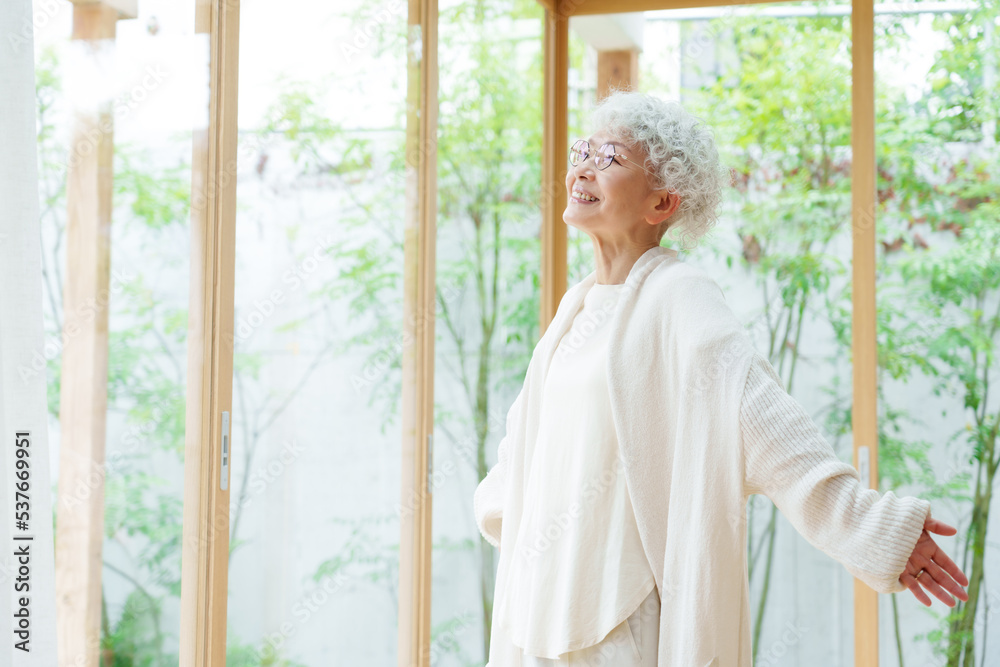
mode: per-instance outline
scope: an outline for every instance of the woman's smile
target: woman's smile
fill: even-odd
[[[599,202],[599,199],[580,190],[574,189],[571,193],[571,201],[577,204],[595,204]]]

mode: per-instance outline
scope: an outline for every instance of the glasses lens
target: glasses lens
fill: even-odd
[[[609,166],[615,156],[614,146],[605,143],[598,152],[595,159],[597,167],[602,170]]]
[[[570,161],[575,166],[579,164],[585,160],[587,156],[587,151],[588,147],[586,142],[582,140],[579,140],[574,143],[570,150]]]

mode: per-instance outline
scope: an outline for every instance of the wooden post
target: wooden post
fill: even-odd
[[[436,263],[438,71],[438,0],[409,0],[408,16],[409,26],[406,157],[406,213],[404,237],[404,339],[411,342],[402,349],[402,393],[401,506],[415,509],[400,516],[400,558],[397,645],[397,664],[401,667],[431,667],[432,535],[433,495],[430,483],[433,462],[434,386],[434,343]]]
[[[877,371],[875,275],[876,243],[875,226],[876,180],[874,84],[874,0],[854,0],[852,15],[852,226],[853,232],[852,299],[853,401],[852,416],[853,440],[853,461],[869,488],[878,489]],[[855,665],[878,667],[878,599],[875,591],[856,578],[854,582]]]
[[[64,311],[60,407],[61,434],[55,554],[55,577],[58,651],[61,664],[97,667],[100,637],[102,553],[104,530],[104,478],[108,361],[108,317],[110,270],[110,237],[113,173],[113,131],[112,98],[84,105],[77,99],[67,173],[67,265],[63,307]],[[135,2],[74,2],[72,39],[83,48],[81,58],[96,59],[99,51],[113,48],[117,19],[136,17]]]
[[[568,99],[568,15],[562,12],[546,9],[543,44],[544,56],[542,195],[540,325],[539,334],[543,333],[554,317],[559,303],[567,288],[567,228],[562,216],[567,204],[565,178],[568,167],[567,109]]]
[[[192,233],[190,298],[188,328],[184,503],[180,643],[179,664],[183,667],[226,665],[229,534],[229,464],[235,448],[229,439],[232,408],[235,241],[239,0],[196,0],[196,33],[206,35],[209,52],[209,104],[206,129],[195,128],[192,173]]]
[[[612,87],[625,88],[633,90],[638,90],[638,58],[639,52],[636,48],[635,49],[599,51],[597,69],[597,99],[600,100],[606,97]]]

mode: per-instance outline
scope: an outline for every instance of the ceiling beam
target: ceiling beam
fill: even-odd
[[[759,17],[793,18],[797,17],[850,16],[852,12],[851,4],[814,6],[786,5],[758,7],[753,6],[741,7],[714,7],[660,10],[644,13],[645,21],[670,21],[709,20],[717,18],[738,16]],[[907,15],[929,13],[964,13],[974,11],[978,6],[975,2],[947,0],[940,2],[921,2],[881,3],[874,7],[874,14],[879,15]]]
[[[754,4],[770,4],[771,0],[558,0],[559,14],[563,16],[576,16],[600,14],[612,14],[701,7],[714,7],[738,5],[742,6]],[[780,2],[786,2],[790,0],[776,0]],[[546,3],[539,0],[542,4]]]
[[[71,3],[77,6],[82,6],[93,5],[102,6],[117,11],[119,19],[132,19],[137,18],[137,4],[138,0],[70,0]]]

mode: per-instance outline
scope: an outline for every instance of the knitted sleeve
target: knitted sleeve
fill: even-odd
[[[509,452],[508,438],[512,430],[512,420],[520,408],[524,391],[523,387],[509,409],[506,419],[506,432],[498,446],[498,461],[481,481],[474,494],[474,513],[479,530],[488,543],[499,548],[501,534],[502,512],[507,483],[506,483]]]
[[[740,428],[744,447],[746,492],[766,495],[807,541],[841,563],[852,575],[880,593],[896,593],[907,588],[898,581],[922,531],[925,519],[930,515],[930,501],[911,496],[898,497],[891,491],[882,494],[863,485],[858,470],[839,459],[803,407],[784,390],[779,376],[765,357],[758,352],[751,363],[740,409]]]

